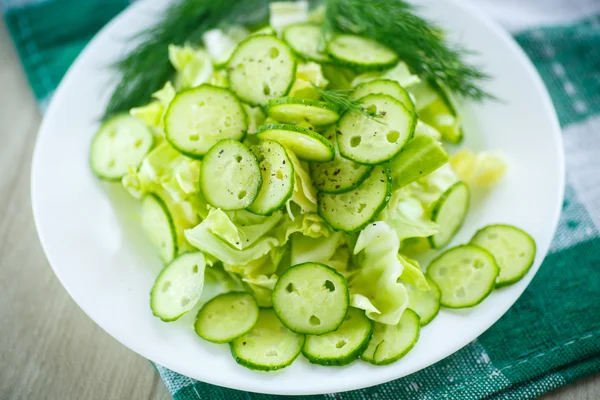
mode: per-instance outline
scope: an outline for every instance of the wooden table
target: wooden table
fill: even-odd
[[[169,394],[151,364],[113,339],[89,319],[71,299],[55,277],[42,251],[35,231],[30,202],[30,166],[33,147],[41,118],[3,22],[0,17],[0,399],[112,399],[170,399]],[[543,399],[600,399],[600,376],[595,376],[547,395]]]

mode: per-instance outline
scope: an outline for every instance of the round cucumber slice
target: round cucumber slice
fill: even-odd
[[[332,161],[323,163],[312,163],[310,167],[311,174],[311,178],[316,189],[320,192],[334,194],[344,193],[352,190],[358,187],[369,177],[373,167],[356,163],[351,160],[342,157],[339,153],[335,136],[335,125],[325,132],[324,137],[331,142],[334,148],[335,156]]]
[[[341,325],[347,312],[349,303],[349,295],[347,283],[344,277],[331,268],[322,264],[308,262],[291,267],[280,277],[273,291],[273,308],[284,325],[294,332],[315,335],[319,335],[334,331]]]
[[[154,145],[154,135],[141,120],[128,115],[118,115],[104,122],[93,139],[90,150],[90,166],[95,175],[101,179],[111,181],[117,181],[127,174],[130,167],[137,169],[146,155]]]
[[[178,251],[176,230],[170,213],[166,205],[161,198],[153,194],[148,194],[142,200],[142,225],[152,244],[158,248],[160,258],[167,263],[174,259]]]
[[[433,204],[431,214],[431,219],[439,225],[439,232],[429,238],[431,244],[433,248],[441,248],[447,245],[451,241],[462,225],[466,217],[468,211],[470,200],[470,192],[468,187],[464,182],[460,181],[455,183],[444,192],[437,201]]]
[[[206,264],[205,258],[202,252],[195,252],[191,253],[186,253],[176,258],[161,271],[155,282],[150,294],[151,309],[154,315],[166,322],[174,321],[189,311],[194,308],[201,296],[204,284],[204,271]]]
[[[419,317],[416,313],[409,309],[406,309],[397,325],[388,325],[376,322],[374,323],[373,334],[367,348],[361,356],[363,360],[375,365],[388,365],[398,360],[407,354],[414,346],[418,340],[420,328]]]
[[[246,146],[239,142],[229,139],[225,139],[213,146],[204,157],[202,164],[200,176],[200,187],[203,195],[207,202],[214,207],[226,210],[238,210],[250,206],[256,198],[262,185],[262,176],[257,158]]]
[[[361,99],[362,107],[374,117],[368,117],[358,112],[352,111],[346,112],[338,122],[337,133],[337,141],[341,155],[358,163],[367,164],[380,164],[390,160],[398,154],[413,135],[417,119],[414,113],[410,111],[399,101],[387,95],[379,94],[371,94]]]
[[[319,134],[307,129],[298,126],[285,124],[268,124],[260,127],[256,135],[261,139],[276,141],[292,151],[299,158],[307,161],[324,162],[332,160],[335,154],[332,143]]]
[[[336,108],[325,102],[294,97],[286,97],[269,101],[267,112],[270,117],[278,121],[289,124],[296,124],[307,123],[317,126],[329,125],[334,123],[338,120],[340,116]]]
[[[331,58],[339,64],[353,69],[362,71],[371,70],[381,70],[391,68],[398,62],[398,58],[397,54],[387,47],[373,40],[360,36],[348,34],[338,34],[327,44],[327,50]]]
[[[293,194],[294,184],[294,168],[283,146],[276,142],[269,140],[264,140],[258,145],[251,148],[257,157],[262,176],[262,186],[256,198],[250,207],[248,207],[248,211],[260,215],[269,215],[274,211],[281,209]]]
[[[236,339],[230,343],[232,354],[237,363],[251,369],[257,370],[270,371],[277,370],[291,365],[301,351],[305,340],[304,336],[293,332],[288,329],[281,323],[272,309],[268,309],[262,308],[259,312],[258,320],[253,328],[247,333]]]
[[[391,195],[391,179],[385,170],[380,167],[375,167],[372,171],[367,179],[357,188],[345,193],[339,194],[318,193],[318,213],[333,229],[343,231],[349,233],[359,231],[376,219],[381,210],[387,205]]]
[[[257,303],[253,296],[247,293],[239,292],[227,293],[217,296],[204,305],[198,312],[194,326],[197,334],[204,339],[216,343],[228,343],[250,331],[257,322],[259,314],[259,308]]]
[[[415,111],[415,106],[408,92],[396,81],[385,79],[377,79],[358,85],[352,95],[353,98],[358,99],[362,98],[371,94],[382,94],[390,96],[398,100],[410,111],[414,113]]]
[[[441,301],[442,306],[450,308],[461,308],[472,307],[482,302],[493,291],[499,272],[499,268],[492,254],[480,247],[472,245],[461,245],[448,250],[431,262],[427,270],[427,275],[439,288],[442,294]]]
[[[323,51],[322,44],[322,28],[318,25],[306,23],[301,23],[289,26],[284,30],[282,36],[295,53],[305,60],[312,61],[319,63],[329,63],[331,60],[327,53]]]
[[[246,114],[242,105],[232,92],[226,89],[205,84],[192,89],[186,90],[178,93],[170,104],[164,118],[165,124],[165,137],[174,148],[186,155],[193,158],[200,158],[206,154],[210,148],[223,139],[230,139],[239,140],[243,139],[248,127]]]
[[[500,269],[500,272],[496,283],[496,287],[506,286],[514,283],[521,279],[529,270],[533,264],[536,252],[536,246],[535,242],[531,236],[522,230],[514,226],[499,224],[487,226],[476,232],[470,243],[488,250],[494,257]]]
[[[358,358],[364,351],[368,345],[372,334],[373,324],[371,320],[367,318],[363,310],[356,309],[351,307],[339,328],[333,332],[317,336],[310,335],[306,337],[306,341],[302,351],[305,356],[311,363],[323,365],[331,365],[340,366],[349,364]]]
[[[408,308],[414,311],[420,318],[420,326],[425,326],[431,322],[437,315],[440,308],[441,292],[438,286],[430,278],[426,277],[427,282],[431,289],[427,291],[420,290],[409,284],[405,284],[408,295]]]
[[[296,59],[286,44],[275,36],[267,35],[252,36],[240,43],[232,55],[227,68],[231,90],[244,101],[252,105],[266,105],[269,100],[285,96],[291,88],[295,79],[296,69]]]

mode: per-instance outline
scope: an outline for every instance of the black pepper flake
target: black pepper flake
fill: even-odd
[[[341,169],[337,169],[333,174],[335,176],[337,176],[341,171]]]
[[[388,113],[386,111],[382,111],[380,114],[382,115],[380,116],[384,116]]]
[[[283,159],[282,164],[285,165],[286,163],[285,159],[284,161]]]
[[[338,130],[337,129],[336,134],[341,135],[342,135],[342,132]]]
[[[335,188],[338,189],[340,188],[340,185],[336,185]]]
[[[220,150],[218,154],[222,154],[224,151],[225,150]]]

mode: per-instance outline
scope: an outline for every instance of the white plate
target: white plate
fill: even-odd
[[[88,148],[114,81],[105,67],[122,55],[127,47],[126,37],[146,26],[165,2],[142,1],[132,6],[101,31],[73,65],[54,96],[40,131],[32,166],[32,200],[37,228],[43,247],[56,274],[71,296],[94,321],[120,342],[150,360],[195,379],[222,386],[256,392],[279,394],[313,394],[343,391],[375,385],[407,375],[433,364],[463,347],[487,329],[511,307],[530,282],[547,252],[557,224],[562,202],[564,179],[564,162],[559,126],[549,97],[538,75],[524,54],[507,34],[483,16],[458,1],[423,0],[423,14],[440,22],[462,44],[481,53],[479,60],[495,78],[487,87],[505,102],[464,105],[466,146],[476,149],[500,149],[509,157],[510,168],[502,183],[485,198],[475,202],[464,227],[453,243],[465,243],[478,228],[493,222],[514,224],[530,232],[537,242],[538,252],[532,270],[517,284],[495,292],[478,307],[460,312],[444,311],[423,331],[416,348],[400,361],[387,367],[376,367],[360,362],[341,368],[330,368],[311,365],[300,357],[291,367],[274,373],[253,372],[235,364],[227,346],[210,344],[199,339],[190,327],[193,316],[189,315],[175,323],[164,323],[152,316],[149,306],[149,291],[160,268],[159,262],[143,237],[134,214],[135,204],[123,191],[111,189],[94,178],[88,166]]]

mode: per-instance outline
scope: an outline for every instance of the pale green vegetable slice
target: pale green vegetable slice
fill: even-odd
[[[402,315],[399,322],[395,325],[389,325],[378,323],[374,323],[373,335],[366,350],[360,358],[374,365],[388,365],[398,360],[406,355],[414,346],[418,340],[420,328],[419,317],[416,313],[407,308]]]
[[[231,292],[222,294],[214,298],[204,305],[199,311],[194,325],[196,333],[204,339],[216,343],[228,343],[237,338],[245,334],[252,329],[258,320],[259,312],[259,308],[254,298],[250,294],[241,292]]]

